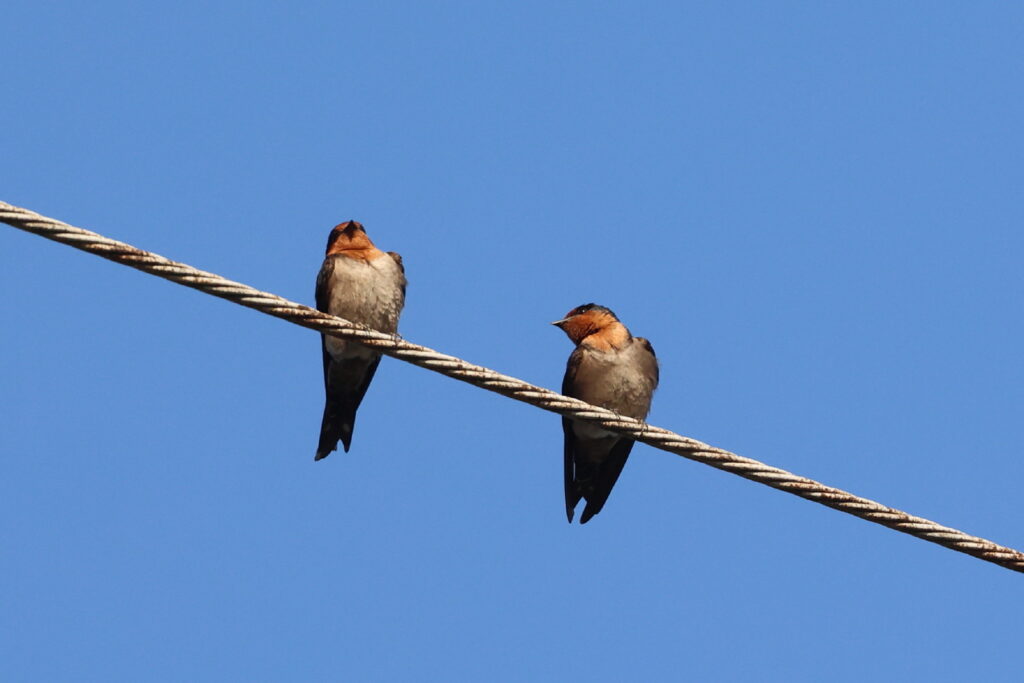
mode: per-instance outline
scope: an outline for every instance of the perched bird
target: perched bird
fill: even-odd
[[[608,308],[591,303],[574,308],[563,319],[552,323],[562,329],[576,346],[569,358],[562,388],[564,394],[636,419],[647,417],[659,377],[658,363],[652,346],[646,339],[632,336],[629,331]],[[632,439],[604,430],[591,423],[563,418],[564,446],[564,482],[567,519],[572,522],[575,508],[582,497],[587,501],[580,520],[583,525],[602,509],[625,464],[634,443]]]
[[[325,259],[318,275],[316,287],[316,305],[319,310],[385,333],[396,333],[399,317],[404,305],[407,282],[401,257],[397,253],[378,250],[359,222],[347,221],[334,227],[329,235]],[[323,365],[326,399],[316,460],[321,460],[335,449],[340,438],[347,453],[350,448],[356,412],[378,367],[382,355],[361,344],[322,334]]]

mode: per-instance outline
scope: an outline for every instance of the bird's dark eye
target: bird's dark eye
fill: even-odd
[[[590,303],[575,307],[566,317],[570,317],[581,314],[594,309],[597,308],[596,304]]]

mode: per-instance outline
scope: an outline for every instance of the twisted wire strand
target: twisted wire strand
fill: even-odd
[[[18,228],[285,320],[301,326],[365,344],[382,353],[560,415],[591,422],[654,447],[693,460],[965,554],[1024,573],[1024,553],[795,474],[616,413],[408,341],[397,336],[381,333],[286,299],[103,236],[0,201],[0,221]]]

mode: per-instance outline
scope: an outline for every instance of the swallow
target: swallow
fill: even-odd
[[[647,416],[659,378],[658,362],[649,340],[633,336],[610,309],[591,303],[574,308],[562,319],[551,323],[563,330],[576,347],[569,357],[562,387],[562,394],[641,420]],[[592,423],[563,418],[564,448],[564,486],[567,519],[572,523],[575,509],[581,498],[587,501],[579,523],[584,524],[601,511],[624,466],[635,440],[602,429]]]
[[[394,252],[383,252],[374,245],[359,222],[347,221],[334,227],[329,235],[325,257],[316,282],[316,305],[319,310],[385,333],[396,334],[400,313],[404,306],[407,281],[401,256]],[[316,457],[317,462],[336,450],[340,438],[347,453],[350,448],[356,412],[378,367],[382,355],[359,343],[321,334],[326,399]]]

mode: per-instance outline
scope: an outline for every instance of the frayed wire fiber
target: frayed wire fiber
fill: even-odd
[[[810,500],[846,513],[1019,572],[1024,572],[1024,553],[823,484],[616,413],[401,339],[397,336],[380,333],[314,309],[134,247],[0,201],[0,221],[18,228],[288,321],[301,326],[365,344],[381,353],[561,415],[590,422],[657,448]]]

